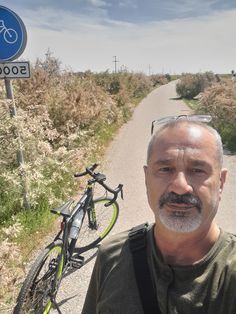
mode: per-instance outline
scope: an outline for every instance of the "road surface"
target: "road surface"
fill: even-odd
[[[146,148],[150,138],[151,122],[155,119],[165,116],[191,113],[191,110],[180,100],[176,98],[175,87],[175,81],[154,90],[144,99],[136,109],[132,118],[129,122],[122,127],[106,152],[102,169],[107,174],[107,182],[111,186],[117,186],[119,182],[124,184],[124,201],[119,200],[120,208],[120,215],[117,223],[114,228],[113,233],[119,232],[146,221],[153,222],[153,216],[148,206],[146,197],[144,181],[143,166],[146,160]],[[62,313],[79,314],[81,312],[92,269],[94,262],[94,258],[79,270],[68,276],[63,280],[58,297],[58,301]],[[224,229],[234,232],[236,229],[235,208],[236,210],[236,198],[233,190],[236,185],[236,157],[228,154],[225,157],[225,166],[230,170],[223,197],[219,211],[217,216],[217,220]],[[52,313],[58,313],[53,310]],[[96,254],[96,250],[92,253]]]

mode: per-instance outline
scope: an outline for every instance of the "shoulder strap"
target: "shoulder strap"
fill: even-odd
[[[136,279],[137,284],[143,308],[145,314],[161,314],[156,297],[153,286],[147,259],[146,244],[146,236],[148,227],[148,223],[146,223],[135,227],[130,230],[129,235],[129,239],[130,249],[132,253],[134,268]]]

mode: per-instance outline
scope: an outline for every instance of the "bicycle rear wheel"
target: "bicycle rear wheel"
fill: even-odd
[[[82,225],[76,245],[80,253],[84,252],[94,247],[108,235],[114,226],[117,220],[119,213],[119,207],[117,202],[112,203],[110,206],[107,207],[104,205],[111,201],[111,198],[103,198],[101,199],[95,199],[93,202],[93,212],[95,215],[94,219],[96,220],[96,228],[92,228],[89,226],[88,215],[86,214]]]
[[[62,254],[62,242],[57,241],[52,243],[42,251],[42,253],[38,256],[28,274],[25,280],[18,296],[16,305],[14,309],[13,314],[23,314],[27,313],[42,314],[48,314],[52,306],[52,301],[51,297],[56,295],[57,290],[59,285],[63,270],[64,262],[64,258]]]

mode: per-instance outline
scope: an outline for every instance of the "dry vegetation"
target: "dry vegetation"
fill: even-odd
[[[182,76],[176,88],[177,93],[183,98],[188,99],[194,99],[194,97],[198,96],[198,100],[194,102],[194,110],[198,113],[210,114],[213,118],[212,125],[218,130],[222,137],[224,143],[231,151],[236,152],[236,85],[235,76],[225,76],[221,77],[210,72],[203,74],[186,74]]]
[[[190,99],[192,99],[205,90],[206,88],[219,80],[218,76],[216,76],[211,72],[207,72],[203,74],[202,73],[194,74],[196,75],[185,73],[187,74],[183,74],[180,80],[177,84],[176,87],[176,91],[179,96],[183,98]]]
[[[2,81],[0,87],[0,230],[0,278],[1,282],[0,293],[0,312],[6,313],[10,309],[21,278],[25,268],[24,261],[28,259],[43,229],[47,229],[52,219],[48,210],[50,206],[55,206],[74,192],[77,187],[73,179],[73,172],[78,171],[89,163],[100,160],[106,146],[118,128],[129,119],[135,106],[153,87],[168,82],[167,78],[161,75],[153,77],[148,77],[143,74],[123,73],[111,74],[107,72],[96,74],[89,72],[81,73],[61,72],[59,61],[48,54],[45,60],[38,60],[32,68],[32,77],[28,80],[15,80],[13,84],[17,110],[17,116],[13,118],[9,116],[12,111],[12,101],[5,101],[5,93]],[[23,150],[25,162],[19,167],[16,160],[16,151]],[[25,209],[22,194],[22,184],[27,192],[27,201],[30,209]]]
[[[213,125],[220,133],[222,137],[224,144],[232,151],[236,151],[236,82],[229,80],[214,85],[205,90],[200,100],[200,105],[198,111],[204,113],[211,114],[213,118]]]

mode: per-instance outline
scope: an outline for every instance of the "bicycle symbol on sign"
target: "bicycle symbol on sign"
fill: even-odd
[[[17,40],[18,39],[18,35],[16,31],[15,30],[11,28],[7,28],[4,24],[4,21],[2,20],[0,20],[0,35],[3,31],[3,37],[6,42],[10,44],[14,44]]]

